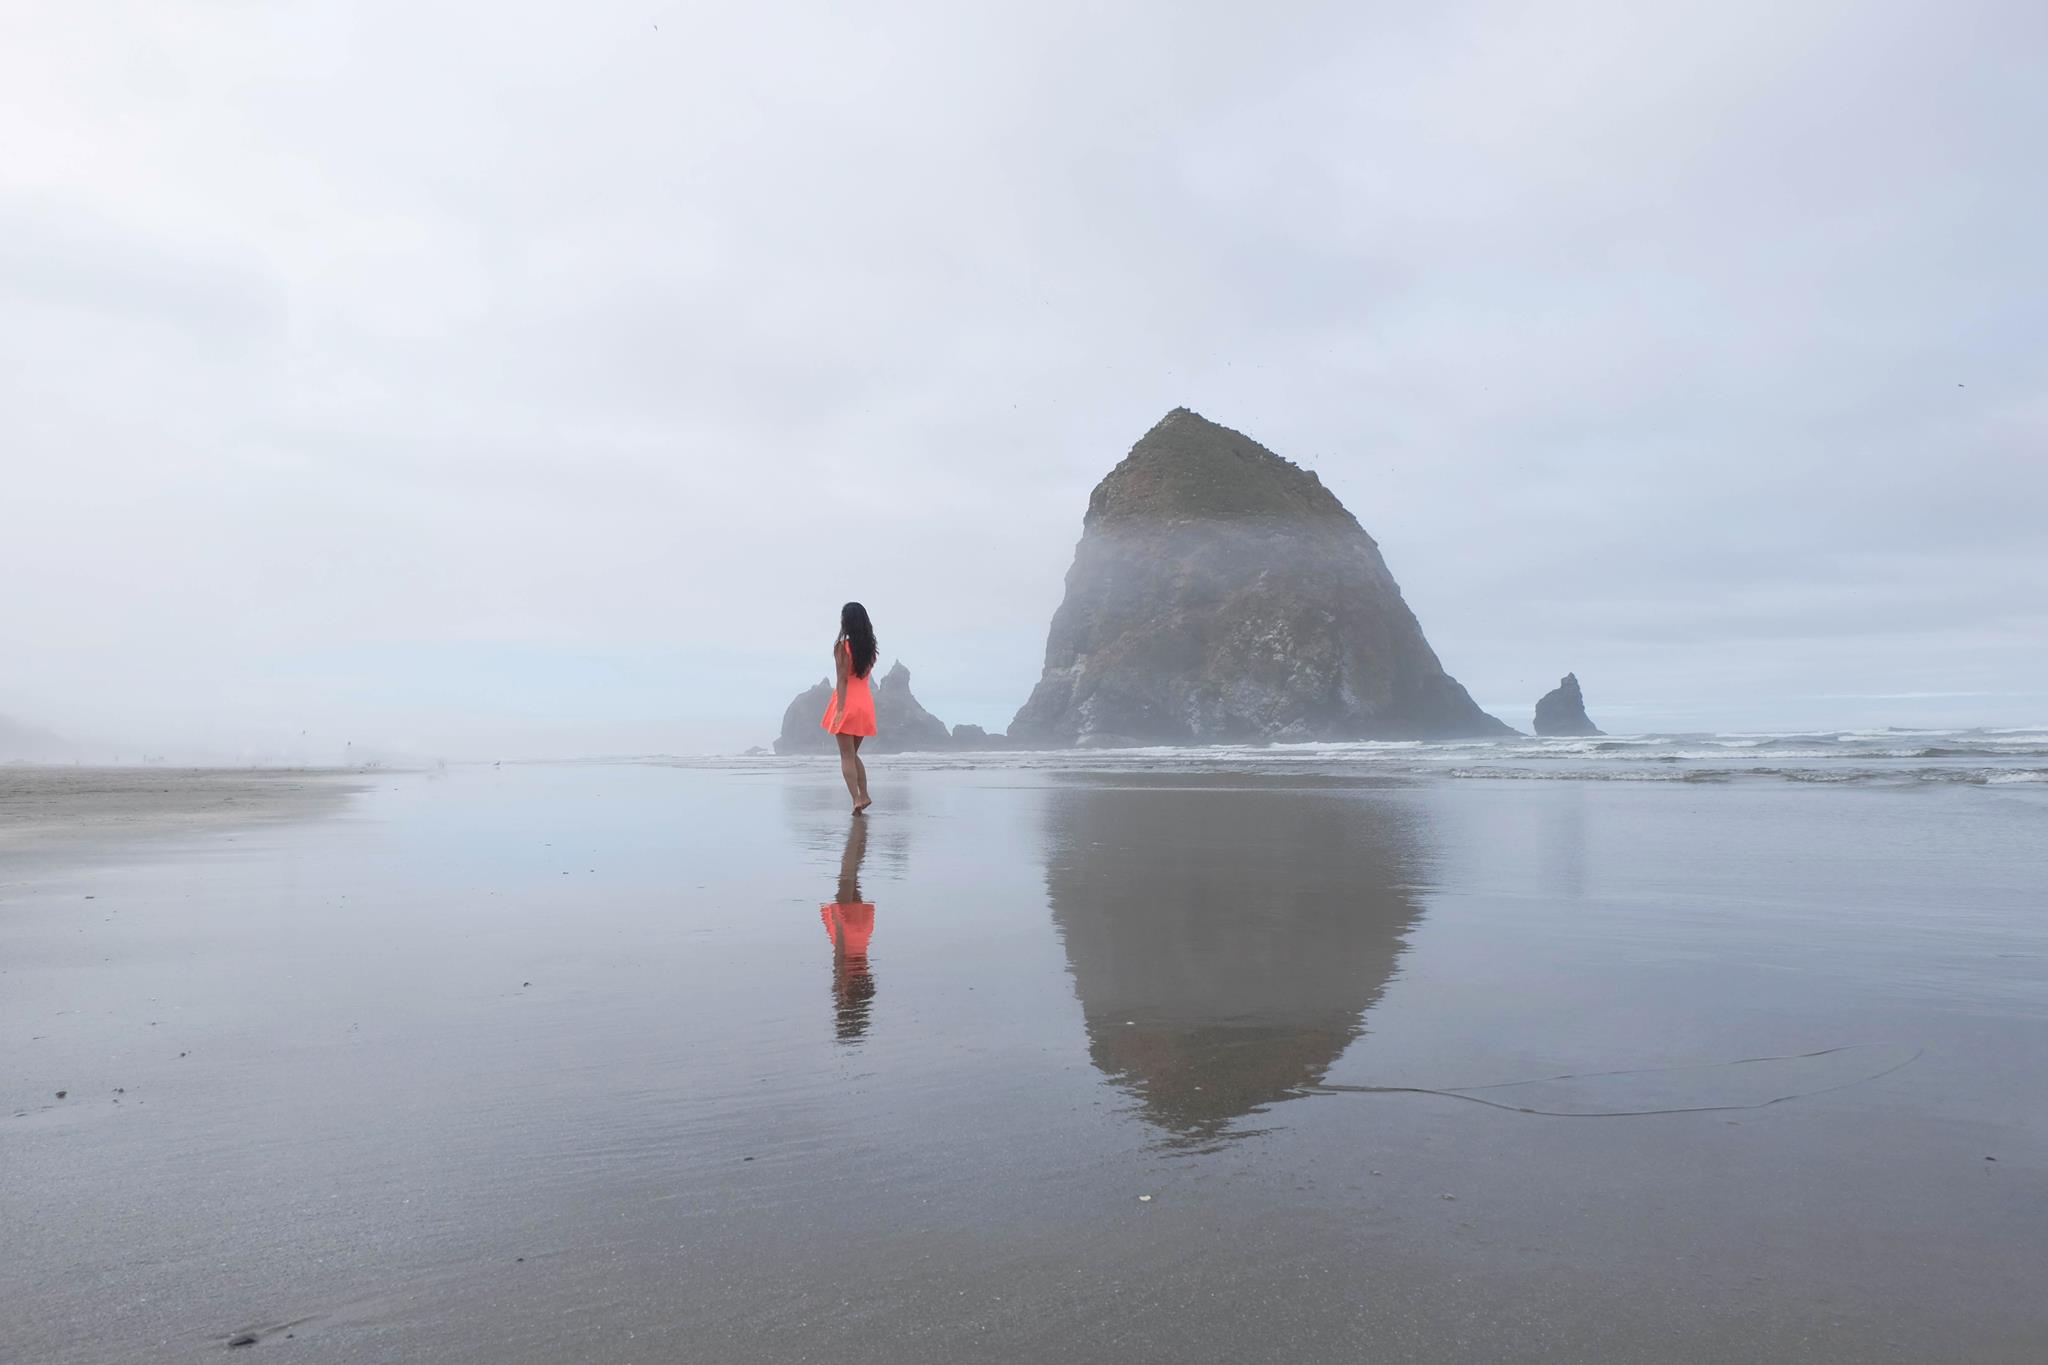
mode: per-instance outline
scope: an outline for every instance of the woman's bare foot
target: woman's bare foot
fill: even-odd
[[[873,804],[872,798],[863,798],[855,802],[852,809],[852,814],[857,816],[863,814],[867,808]]]

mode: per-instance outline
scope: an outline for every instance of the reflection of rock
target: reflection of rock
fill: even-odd
[[[909,670],[899,661],[884,675],[873,681],[877,734],[864,743],[863,753],[950,748],[952,736],[944,723],[924,709],[911,692]],[[776,754],[827,753],[836,752],[835,740],[819,723],[833,694],[833,685],[828,679],[800,694],[786,709],[780,734],[773,746]]]
[[[1568,673],[1554,690],[1546,694],[1536,703],[1533,729],[1538,736],[1598,736],[1604,733],[1594,725],[1586,713],[1580,685],[1574,674]]]
[[[1053,793],[1049,814],[1047,888],[1083,1011],[1093,1063],[1137,1100],[1150,1120],[1185,1142],[1221,1138],[1232,1120],[1315,1085],[1354,1038],[1390,976],[1419,910],[1410,893],[1413,851],[1409,832],[1390,807],[1329,794],[1167,789],[1063,789]]]
[[[1514,732],[1483,711],[1442,667],[1370,536],[1318,478],[1249,439],[1185,409],[1175,409],[1150,430],[1092,492],[1062,602],[1049,629],[1043,675],[1008,732],[1020,744],[1041,745],[1490,736]]]

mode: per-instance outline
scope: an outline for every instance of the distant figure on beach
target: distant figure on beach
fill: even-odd
[[[852,812],[858,817],[871,805],[865,768],[858,752],[863,739],[876,734],[875,706],[869,678],[877,656],[876,640],[866,608],[856,601],[842,606],[839,634],[832,649],[837,682],[820,725],[836,737],[840,755],[842,774],[853,801]]]
[[[834,946],[833,990],[836,1014],[836,1031],[839,1041],[849,1043],[859,1040],[865,1033],[875,986],[867,961],[868,946],[874,929],[876,905],[862,900],[858,874],[866,851],[868,821],[854,820],[843,853],[835,900],[820,906],[821,919]]]

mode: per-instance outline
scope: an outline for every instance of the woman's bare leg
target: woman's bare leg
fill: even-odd
[[[858,790],[855,794],[854,813],[859,814],[872,804],[872,799],[868,792],[867,775],[864,763],[859,757],[858,752],[864,737],[856,736],[852,738],[854,751],[853,762],[856,770]]]
[[[834,735],[839,748],[842,777],[855,804],[854,810],[858,812],[862,795],[862,779],[856,751],[860,737],[842,734]]]

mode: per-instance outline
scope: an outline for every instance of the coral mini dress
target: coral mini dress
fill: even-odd
[[[849,674],[846,685],[846,706],[844,715],[838,715],[838,694],[835,688],[820,725],[831,733],[861,736],[874,736],[877,732],[874,703],[869,678],[851,674],[851,647],[849,642],[841,641],[839,647],[847,653]]]

